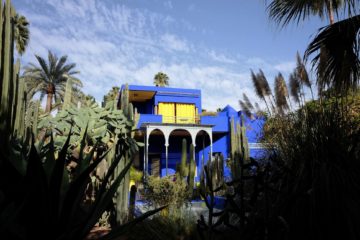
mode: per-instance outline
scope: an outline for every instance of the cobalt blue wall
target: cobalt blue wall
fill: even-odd
[[[229,121],[227,116],[202,116],[201,119],[201,124],[205,124],[214,125],[213,129],[211,130],[214,132],[228,132],[229,130]]]
[[[140,117],[138,122],[137,129],[140,129],[141,124],[146,123],[162,123],[162,115],[146,114],[140,114]]]

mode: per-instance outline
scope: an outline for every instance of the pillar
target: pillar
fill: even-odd
[[[165,150],[166,164],[166,176],[168,176],[168,144],[165,144]]]
[[[146,131],[145,138],[146,136],[145,143],[145,160],[144,158],[145,166],[145,176],[149,175],[148,174],[148,150],[149,140],[149,136],[148,127],[146,127]]]

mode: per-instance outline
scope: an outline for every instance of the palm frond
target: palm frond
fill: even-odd
[[[336,93],[342,93],[357,87],[359,83],[359,71],[360,67],[359,56],[359,43],[360,15],[358,15],[336,23],[330,26],[320,29],[320,31],[313,41],[309,45],[305,53],[305,58],[309,58],[311,54],[316,54],[312,60],[312,67],[316,70],[318,77],[318,85],[321,92],[329,88],[333,88]]]
[[[18,14],[17,13],[14,17],[13,22],[14,20],[14,36],[15,40],[16,48],[19,54],[21,55],[24,53],[29,42],[29,28],[28,30],[29,23],[25,17]]]
[[[297,24],[314,15],[318,15],[321,19],[327,14],[328,8],[327,3],[328,5],[328,0],[274,0],[267,6],[267,10],[269,13],[269,17],[276,22],[282,26],[286,26],[288,24],[293,21]],[[343,5],[342,1],[336,0],[331,0],[332,11],[336,11]]]

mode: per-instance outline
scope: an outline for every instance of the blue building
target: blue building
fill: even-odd
[[[207,116],[202,113],[201,96],[201,91],[197,89],[185,89],[164,87],[146,86],[129,85],[128,90],[129,100],[133,105],[138,115],[138,119],[137,130],[135,136],[137,140],[144,143],[144,147],[140,150],[139,154],[135,159],[135,167],[144,171],[151,175],[163,176],[175,173],[177,163],[179,163],[181,158],[182,139],[186,138],[188,146],[192,143],[195,147],[195,157],[197,169],[196,176],[199,176],[203,165],[216,154],[222,154],[226,160],[230,155],[230,130],[231,118],[238,122],[243,112],[235,110],[229,105],[213,116]],[[261,148],[257,142],[258,136],[263,125],[263,120],[259,119],[250,119],[244,116],[250,150],[250,156],[258,158],[261,153]],[[230,174],[229,170],[225,168],[224,173],[226,177]],[[120,93],[123,93],[126,85],[122,85]]]

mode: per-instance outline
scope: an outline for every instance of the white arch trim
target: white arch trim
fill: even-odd
[[[196,138],[197,134],[201,131],[204,131],[209,135],[210,139],[210,155],[212,158],[212,143],[213,145],[212,138],[212,125],[190,125],[186,126],[182,125],[183,126],[175,125],[163,125],[153,124],[147,123],[149,124],[143,124],[142,128],[144,129],[144,145],[145,143],[144,150],[144,176],[148,174],[148,154],[149,138],[151,134],[154,130],[158,130],[162,132],[165,138],[166,160],[166,171],[167,173],[168,163],[168,154],[169,138],[172,132],[176,130],[184,130],[190,133],[190,134],[194,148],[196,145]]]

